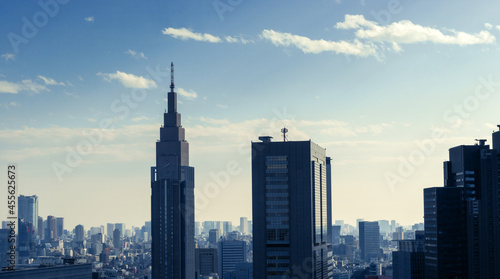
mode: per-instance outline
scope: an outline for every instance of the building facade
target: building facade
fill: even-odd
[[[234,277],[236,270],[236,266],[237,264],[246,262],[247,258],[247,244],[245,241],[233,240],[223,240],[218,243],[218,257],[219,255],[218,263],[219,265],[218,270],[220,279],[230,279]]]
[[[301,278],[331,278],[333,274],[331,258],[331,233],[328,239],[328,228],[331,206],[328,202],[327,175],[329,166],[325,149],[310,141],[296,141],[272,142],[270,137],[260,137],[261,142],[252,142],[252,177],[253,229],[253,264],[255,278],[294,278],[298,276],[297,272],[301,272]]]
[[[29,196],[20,195],[18,198],[18,218],[22,220],[27,223],[31,224],[30,230],[35,233],[35,237],[38,230],[38,199],[37,195]]]
[[[361,221],[359,224],[359,243],[361,255],[361,259],[367,261],[371,261],[371,259],[381,257],[380,248],[380,232],[378,222],[374,221],[375,222]]]
[[[478,140],[477,145],[463,145],[449,149],[449,161],[444,162],[444,187],[424,188],[424,212],[426,241],[425,264],[425,278],[500,278],[500,196],[499,191],[500,131],[493,132],[493,149],[485,144],[486,140]]]
[[[160,129],[160,140],[156,142],[156,166],[151,168],[151,186],[152,190],[151,199],[152,245],[152,274],[154,279],[161,278],[192,279],[195,275],[194,219],[194,168],[189,165],[189,145],[185,138],[185,131],[181,124],[181,116],[177,111],[177,93],[174,92],[173,67],[172,62],[172,73],[171,90],[168,94],[168,112],[164,114],[164,124]]]

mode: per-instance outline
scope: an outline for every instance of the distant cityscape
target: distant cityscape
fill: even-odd
[[[326,149],[310,140],[300,141],[287,141],[287,128],[282,129],[283,139],[275,140],[269,136],[258,136],[259,140],[252,143],[252,217],[241,217],[238,225],[228,221],[196,221],[194,206],[195,170],[189,162],[189,146],[177,107],[177,95],[174,82],[174,66],[172,62],[170,92],[168,92],[168,109],[164,114],[164,122],[160,129],[160,138],[156,143],[156,165],[151,168],[151,218],[140,227],[129,227],[124,223],[110,223],[88,228],[78,224],[75,228],[65,228],[64,217],[48,216],[44,218],[37,213],[42,205],[35,192],[30,196],[20,195],[17,199],[17,232],[14,250],[8,238],[12,235],[14,221],[3,221],[0,236],[1,278],[179,278],[183,279],[316,278],[354,279],[361,278],[500,278],[500,131],[493,132],[492,149],[482,138],[474,145],[463,145],[451,148],[443,169],[443,186],[424,188],[424,223],[401,225],[395,220],[356,220],[356,224],[348,224],[341,220],[332,220],[332,187],[332,175],[335,164]],[[359,211],[376,207],[378,201],[374,200]]]

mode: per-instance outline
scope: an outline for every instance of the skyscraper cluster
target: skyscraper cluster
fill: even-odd
[[[425,247],[425,278],[500,278],[500,195],[499,191],[500,157],[500,131],[495,131],[492,136],[493,140],[493,148],[486,144],[486,139],[480,139],[476,145],[463,145],[451,148],[449,152],[449,160],[444,163],[444,187],[433,187],[424,189]]]

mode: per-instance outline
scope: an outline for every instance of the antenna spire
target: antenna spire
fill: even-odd
[[[170,89],[171,87],[171,92],[174,92],[175,85],[174,84],[174,65],[172,61],[171,63],[171,82]]]
[[[283,134],[283,140],[284,142],[287,141],[286,133],[288,132],[288,129],[285,127],[281,129],[281,131]]]

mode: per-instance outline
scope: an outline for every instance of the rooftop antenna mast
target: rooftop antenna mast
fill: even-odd
[[[283,140],[284,142],[287,141],[287,137],[286,134],[288,131],[289,130],[285,127],[281,129],[281,131],[283,134]]]
[[[170,86],[171,92],[174,92],[174,66],[173,62],[171,62],[171,84]]]

